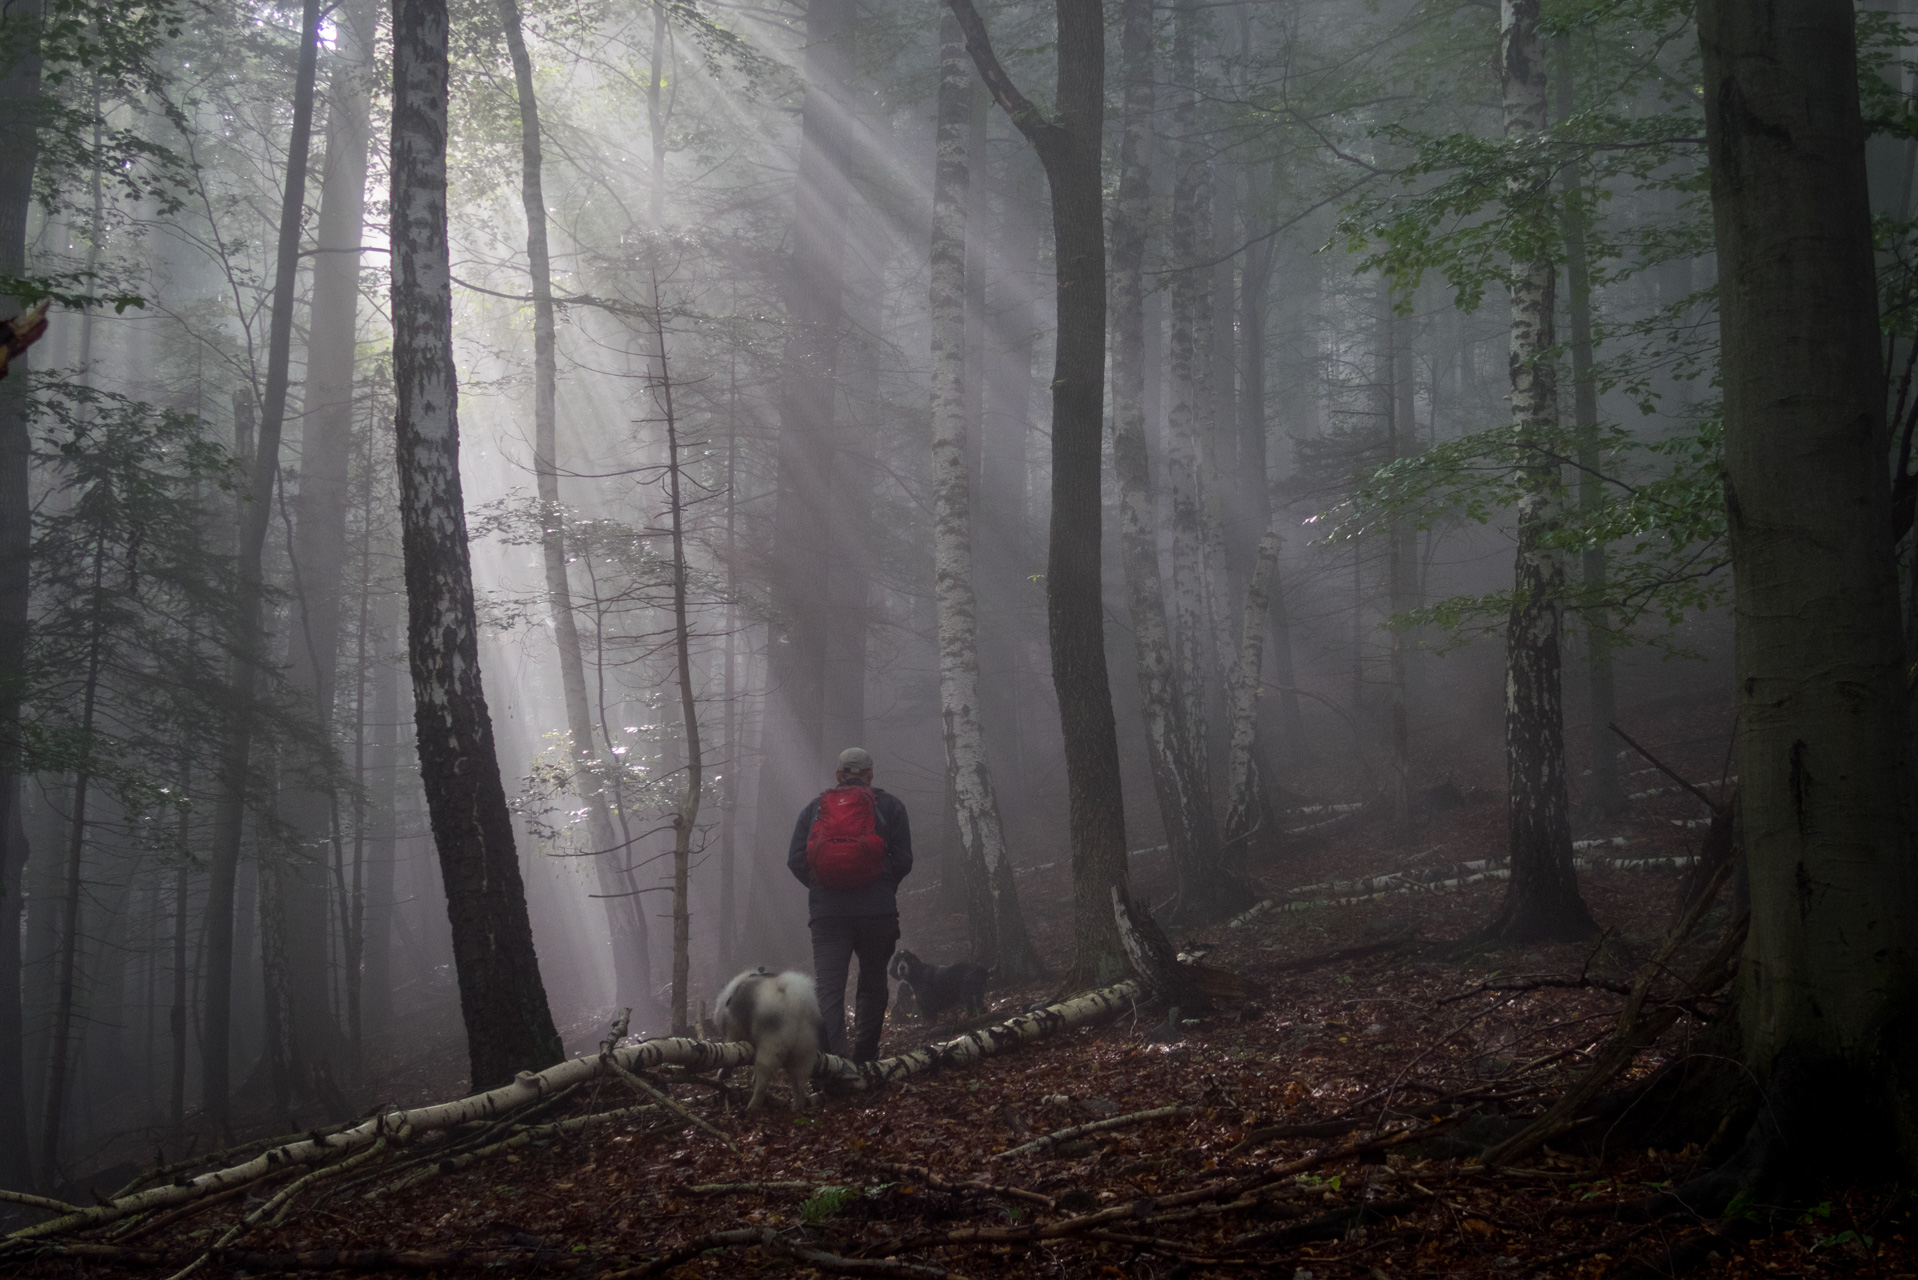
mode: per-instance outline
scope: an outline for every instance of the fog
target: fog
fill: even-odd
[[[544,989],[568,1052],[592,1051],[625,1007],[634,1033],[671,1031],[674,825],[689,766],[672,607],[672,520],[684,528],[689,662],[704,774],[690,861],[688,1006],[695,1016],[739,969],[810,965],[805,892],[783,865],[794,819],[855,744],[911,815],[917,864],[900,891],[905,943],[930,960],[991,959],[967,879],[990,862],[952,769],[955,709],[943,701],[936,442],[945,420],[962,425],[980,737],[1022,912],[1050,972],[1073,967],[1074,805],[1048,619],[1058,267],[1046,169],[968,58],[963,208],[963,366],[953,419],[935,393],[935,183],[944,5],[587,2],[524,9],[554,320],[552,505],[540,498],[536,282],[529,267],[522,95],[497,6],[454,7],[448,169],[459,452],[483,680]],[[5,906],[19,998],[21,1108],[41,1189],[215,1139],[296,1128],[462,1087],[468,1063],[445,892],[415,751],[394,438],[390,14],[351,0],[323,17],[286,359],[290,389],[262,552],[263,644],[234,889],[230,1113],[207,1109],[206,924],[232,695],[252,434],[265,418],[302,13],[224,1],[182,9],[110,55],[53,50],[18,275],[56,296],[49,332],[3,383],[33,442],[26,489],[35,539]],[[1480,6],[1325,0],[1151,8],[1150,115],[1132,120],[1118,0],[1106,3],[1105,231],[1122,238],[1124,164],[1143,165],[1142,366],[1109,360],[1098,575],[1127,864],[1135,893],[1179,916],[1193,889],[1170,848],[1123,538],[1150,538],[1208,803],[1226,818],[1242,610],[1267,522],[1280,537],[1258,680],[1251,819],[1228,838],[1256,882],[1338,805],[1366,804],[1414,843],[1420,811],[1507,792],[1507,625],[1526,484],[1509,452],[1515,368],[1502,179],[1433,140],[1501,137],[1496,18]],[[1573,835],[1601,837],[1624,789],[1609,721],[1729,734],[1730,635],[1721,531],[1621,509],[1647,491],[1682,505],[1715,463],[1714,278],[1700,145],[1661,137],[1650,160],[1565,144],[1545,185],[1588,184],[1581,285],[1557,255],[1553,501],[1566,513],[1553,625]],[[1610,28],[1578,39],[1575,107],[1591,129],[1687,120],[1697,42]],[[1053,8],[1014,2],[981,9],[1007,77],[1045,112],[1056,107]],[[1125,373],[1140,379],[1152,521],[1128,532],[1110,425]],[[50,536],[106,501],[79,464],[116,450],[153,485],[59,543]],[[591,742],[578,742],[562,653],[576,643]],[[570,627],[559,626],[548,553],[563,547]],[[667,501],[669,394],[685,500]],[[322,294],[344,262],[351,314]]]

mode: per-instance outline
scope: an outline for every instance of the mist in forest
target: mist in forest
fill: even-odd
[[[1512,137],[1496,74],[1498,16],[1482,5],[1379,0],[1106,5],[1094,159],[1102,212],[1054,214],[1076,111],[1051,4],[966,4],[992,41],[984,57],[946,3],[510,0],[452,6],[445,160],[454,400],[395,338],[399,225],[422,226],[396,140],[432,134],[395,105],[393,13],[369,0],[300,9],[208,0],[125,13],[74,8],[100,43],[52,30],[0,80],[13,135],[0,144],[0,275],[53,302],[48,332],[0,383],[5,452],[7,757],[0,984],[0,1181],[50,1190],[101,1168],[435,1096],[466,1081],[470,1048],[444,861],[465,849],[434,809],[501,787],[543,994],[564,1052],[593,1052],[625,1008],[634,1034],[697,1030],[721,984],[742,968],[810,966],[805,892],[784,866],[794,819],[856,744],[912,817],[917,864],[900,891],[905,943],[930,960],[1099,977],[1072,894],[1095,859],[1181,927],[1236,915],[1295,834],[1362,804],[1415,832],[1420,812],[1508,796],[1513,741],[1559,744],[1540,821],[1591,839],[1647,779],[1610,727],[1690,707],[1718,743],[1729,736],[1730,589],[1717,496],[1716,282],[1692,39],[1659,41],[1670,14],[1547,5],[1539,122],[1633,147],[1565,145],[1538,186],[1559,244],[1539,277],[1507,263],[1535,222],[1510,173],[1460,140]],[[426,534],[459,545],[463,519],[479,684],[451,639],[437,671],[488,718],[497,763],[422,738],[422,637],[459,630],[427,595]],[[1099,240],[1103,333],[1061,319],[1066,245]],[[457,403],[457,488],[425,489],[421,426]],[[1871,151],[1880,214],[1908,218],[1909,147]],[[1520,616],[1547,698],[1507,695]],[[1109,738],[1118,785],[1078,786],[1081,755]],[[1061,374],[1090,341],[1101,386]],[[1092,584],[1068,617],[1066,572]]]

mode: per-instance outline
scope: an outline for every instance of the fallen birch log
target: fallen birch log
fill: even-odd
[[[0,1239],[2,1245],[18,1245],[185,1203],[249,1183],[290,1166],[315,1165],[352,1154],[403,1131],[419,1135],[478,1122],[495,1121],[572,1086],[612,1072],[599,1053],[566,1061],[538,1073],[522,1072],[509,1084],[461,1099],[410,1110],[384,1113],[340,1132],[285,1143],[244,1162],[135,1193],[19,1229]],[[861,1065],[834,1055],[822,1055],[814,1077],[840,1089],[865,1089],[943,1068],[968,1064],[1122,1012],[1144,993],[1140,983],[1128,980],[899,1056]],[[672,1065],[702,1071],[748,1065],[754,1052],[750,1045],[675,1037],[649,1040],[613,1049],[607,1059],[632,1072]]]
[[[1342,896],[1311,898],[1266,899],[1226,923],[1228,928],[1238,928],[1268,911],[1295,912],[1353,905],[1402,894],[1447,892],[1482,883],[1508,880],[1511,872],[1501,859],[1483,859],[1440,869],[1438,879],[1419,879],[1409,872],[1384,873],[1375,877],[1303,887],[1292,892],[1329,891]],[[1574,857],[1574,868],[1587,871],[1604,870],[1690,869],[1699,863],[1698,855],[1634,857]]]

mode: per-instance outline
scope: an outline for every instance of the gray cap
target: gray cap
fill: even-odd
[[[865,771],[873,768],[873,758],[863,747],[848,747],[839,754],[837,764],[838,770],[853,771]]]

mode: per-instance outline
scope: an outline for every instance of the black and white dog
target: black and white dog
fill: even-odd
[[[985,990],[989,975],[985,967],[973,962],[964,962],[948,965],[925,965],[911,950],[900,950],[887,968],[889,975],[910,987],[924,1019],[929,1023],[937,1022],[947,1010],[961,1006],[970,1014],[982,1014],[986,1011]]]
[[[747,1111],[762,1107],[774,1075],[784,1072],[793,1090],[795,1110],[804,1110],[810,1095],[810,1078],[818,1059],[821,1017],[813,981],[805,975],[790,971],[775,975],[762,968],[737,975],[721,990],[715,1005],[721,1040],[751,1043],[755,1049],[753,1076],[754,1085]]]

